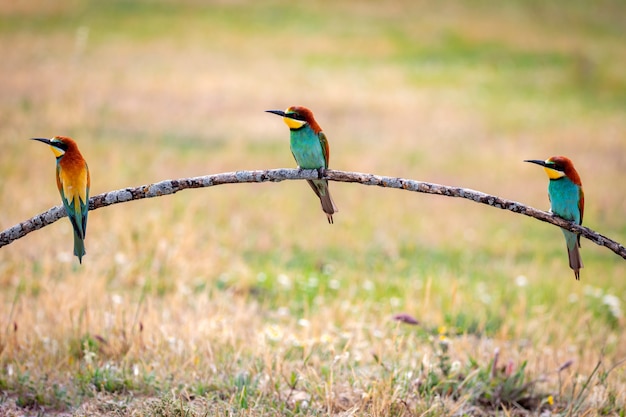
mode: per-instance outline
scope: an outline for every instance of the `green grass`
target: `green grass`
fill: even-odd
[[[86,256],[81,267],[71,255],[70,226],[64,219],[0,249],[0,414],[152,415],[156,416],[249,415],[531,415],[549,411],[561,415],[623,415],[626,399],[624,316],[626,262],[609,251],[583,240],[581,282],[573,280],[560,230],[531,219],[460,200],[338,183],[330,185],[340,211],[330,227],[309,188],[299,181],[273,184],[228,185],[107,207],[90,213]],[[0,6],[0,43],[4,50],[0,83],[0,201],[2,230],[58,204],[51,152],[26,138],[64,134],[76,138],[92,172],[92,194],[164,180],[226,171],[294,166],[282,121],[262,111],[301,103],[312,108],[331,141],[331,168],[398,176],[476,189],[547,209],[546,176],[522,160],[564,154],[572,157],[583,179],[586,198],[585,225],[626,243],[626,187],[623,182],[626,121],[626,49],[622,39],[625,11],[620,1],[558,2],[481,0],[460,2],[319,2],[315,3],[257,2],[12,2]],[[393,318],[401,313],[418,321],[414,326]]]

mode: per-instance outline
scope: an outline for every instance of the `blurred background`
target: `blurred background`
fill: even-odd
[[[620,1],[491,1],[265,1],[8,1],[0,3],[0,228],[4,229],[61,203],[54,183],[54,155],[28,137],[73,136],[88,162],[92,179],[91,194],[164,180],[239,170],[295,167],[284,122],[263,110],[305,105],[313,110],[330,143],[330,168],[395,176],[475,189],[548,210],[547,177],[540,168],[522,161],[565,154],[575,162],[586,192],[585,225],[622,243],[626,242],[626,49],[626,5]],[[309,187],[300,181],[273,184],[231,185],[182,192],[176,195],[116,205],[90,213],[83,266],[72,256],[71,228],[66,218],[0,249],[3,325],[18,323],[20,330],[1,360],[28,368],[27,358],[53,358],[71,371],[78,366],[69,347],[86,334],[99,334],[116,347],[113,358],[147,358],[175,345],[206,360],[203,348],[219,351],[223,343],[251,345],[257,334],[237,333],[238,324],[248,332],[275,323],[298,337],[359,327],[353,346],[366,352],[378,340],[367,332],[376,327],[394,333],[387,321],[392,314],[406,310],[430,326],[507,341],[530,341],[530,350],[511,347],[514,356],[535,358],[536,372],[542,372],[547,346],[551,365],[575,356],[582,372],[589,371],[602,348],[614,359],[626,356],[623,310],[626,297],[626,262],[611,252],[583,239],[581,282],[576,282],[568,264],[563,236],[557,228],[526,217],[461,200],[341,183],[329,184],[339,210],[331,227]],[[126,339],[139,320],[153,344],[141,351]],[[233,335],[227,342],[215,326],[229,316]],[[622,388],[626,377],[622,370],[616,382]],[[172,347],[173,359],[186,356]]]

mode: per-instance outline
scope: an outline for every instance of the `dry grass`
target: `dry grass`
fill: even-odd
[[[622,310],[626,296],[626,264],[610,252],[584,241],[582,281],[577,283],[567,265],[561,233],[551,226],[466,202],[344,184],[330,184],[340,210],[331,228],[306,184],[292,183],[218,187],[111,207],[91,213],[84,266],[71,257],[71,228],[64,220],[0,249],[1,409],[10,415],[47,412],[99,415],[264,415],[404,415],[491,414],[495,408],[514,415],[545,409],[564,413],[621,414],[626,400],[626,343]],[[331,140],[331,167],[412,178],[474,188],[546,208],[546,175],[521,160],[565,153],[575,161],[586,189],[585,224],[618,240],[626,242],[625,156],[626,52],[619,35],[624,8],[617,1],[592,9],[576,2],[557,8],[537,2],[513,2],[500,9],[491,2],[400,2],[393,6],[328,2],[311,5],[228,3],[205,6],[190,1],[180,5],[112,2],[106,7],[74,3],[67,10],[31,2],[10,2],[0,7],[0,144],[0,200],[2,229],[57,204],[52,153],[26,138],[66,134],[76,138],[91,167],[92,194],[164,179],[235,170],[293,166],[283,122],[262,110],[300,103],[311,107]],[[391,319],[402,311],[418,318],[420,326],[410,326]],[[496,349],[499,365],[492,369]]]

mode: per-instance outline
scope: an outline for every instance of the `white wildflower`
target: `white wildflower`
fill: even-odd
[[[337,290],[340,288],[340,283],[339,281],[335,279],[331,279],[328,284],[330,289]]]
[[[585,285],[584,287],[584,291],[585,295],[591,296],[596,298],[600,298],[602,295],[602,289],[597,287],[594,287],[589,285]]]
[[[622,317],[621,302],[619,298],[611,294],[607,294],[602,297],[603,304],[607,306],[611,314],[614,318],[618,319]]]
[[[289,289],[291,286],[291,281],[289,277],[285,274],[279,274],[277,277],[277,282],[283,287]]]
[[[484,304],[491,304],[492,298],[491,296],[488,292],[487,285],[483,282],[479,282],[477,285],[476,292],[477,290],[478,299]]]
[[[264,331],[265,337],[271,341],[275,342],[282,341],[284,334],[284,333],[280,326],[276,325],[269,325],[265,326]]]
[[[307,286],[310,288],[317,288],[319,283],[319,279],[315,276],[313,275],[308,278]]]
[[[73,257],[71,253],[69,252],[60,252],[57,254],[57,258],[58,262],[63,263],[68,263],[72,262]]]
[[[346,351],[341,354],[334,357],[333,364],[337,363],[338,362],[343,362],[347,361],[350,356],[350,352]]]
[[[123,265],[127,263],[127,258],[125,254],[121,252],[116,252],[116,253],[114,256],[114,262],[118,265]]]
[[[528,285],[528,281],[527,277],[523,275],[520,275],[515,278],[515,282],[518,287],[525,287]]]

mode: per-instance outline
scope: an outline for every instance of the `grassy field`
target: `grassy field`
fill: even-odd
[[[113,206],[90,213],[83,266],[71,254],[71,225],[64,219],[0,249],[0,415],[209,415],[522,415],[545,412],[567,415],[626,415],[625,261],[604,248],[583,240],[581,282],[569,270],[562,232],[550,225],[467,201],[333,182],[330,187],[340,211],[329,226],[315,196],[302,180],[272,184],[228,185]],[[397,176],[472,188],[547,210],[547,178],[540,168],[521,161],[563,154],[573,159],[583,180],[586,195],[585,226],[626,243],[626,4],[620,1],[451,1],[342,2],[164,1],[12,1],[0,3],[0,230],[61,203],[54,182],[54,160],[51,151],[28,137],[74,136],[90,166],[93,194],[163,180],[236,170],[293,167],[286,125],[266,111],[300,103],[313,109],[331,144],[330,168]],[[416,318],[417,326],[393,319],[400,313]]]

